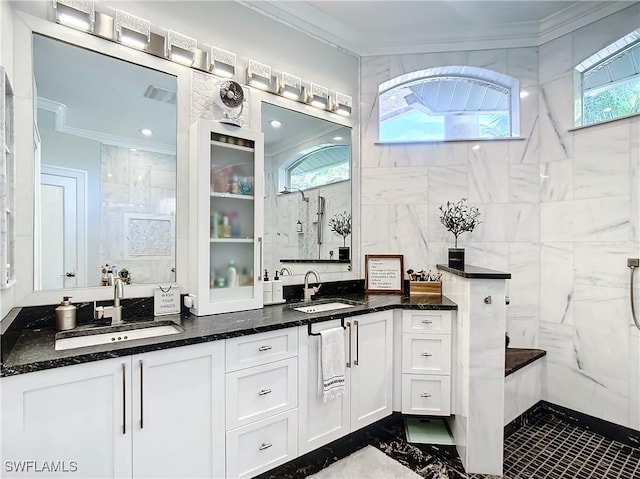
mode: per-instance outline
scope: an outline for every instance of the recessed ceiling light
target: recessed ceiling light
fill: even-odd
[[[271,120],[270,123],[271,127],[274,128],[279,128],[283,125],[282,124],[280,121],[276,120]]]
[[[129,151],[133,152],[137,152],[138,150],[135,148],[130,148]]]
[[[476,151],[480,149],[480,145],[476,144],[472,147],[472,150]]]
[[[335,141],[340,141],[344,138],[340,136],[337,136],[332,139]]]
[[[153,134],[152,130],[144,128],[142,129],[140,129],[139,132],[145,136],[151,136]]]
[[[524,90],[523,89],[520,93],[520,98],[523,99],[529,96],[530,93],[528,91]]]

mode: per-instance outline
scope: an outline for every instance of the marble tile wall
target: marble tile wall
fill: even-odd
[[[147,258],[127,255],[127,217],[144,217],[158,220],[162,219],[175,218],[176,198],[176,163],[175,156],[141,151],[132,152],[127,148],[106,145],[102,145],[102,224],[103,238],[100,255],[101,264],[115,264],[120,271],[123,267],[129,270],[133,282],[175,282],[175,275],[172,271],[175,266],[175,250],[168,255],[164,247],[158,250],[163,254]],[[170,244],[175,245],[175,220],[172,235]],[[156,244],[153,238],[149,238],[149,248]]]
[[[573,131],[573,67],[593,53],[638,27],[640,3],[536,48],[364,57],[361,63],[362,115],[361,246],[364,253],[404,253],[406,267],[433,269],[435,264],[446,262],[446,252],[453,239],[438,222],[438,205],[464,196],[481,210],[483,223],[471,234],[462,235],[460,243],[466,250],[467,262],[512,273],[506,289],[512,303],[507,307],[507,326],[513,347],[538,347],[547,350],[547,378],[542,387],[545,400],[629,427],[640,429],[639,338],[630,324],[627,257],[640,257],[639,207],[640,117]],[[484,67],[515,76],[529,95],[521,100],[521,140],[481,142],[477,151],[470,142],[394,145],[376,145],[378,133],[377,85],[402,73],[442,65],[468,65]]]

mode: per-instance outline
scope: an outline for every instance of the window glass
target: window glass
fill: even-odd
[[[519,135],[518,111],[519,107],[519,85],[516,79],[490,70],[465,66],[450,66],[417,71],[397,77],[379,86],[379,141],[384,142],[411,142],[510,137]]]
[[[576,85],[576,95],[575,126],[581,126],[640,113],[640,29],[637,29],[591,56],[575,67]]]
[[[324,144],[304,150],[297,154],[295,159],[285,168],[287,179],[288,187],[301,189],[301,190],[330,184],[350,179],[350,147],[347,145]]]

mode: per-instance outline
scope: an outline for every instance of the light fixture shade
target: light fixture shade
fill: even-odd
[[[336,91],[335,104],[333,107],[333,111],[338,114],[345,116],[351,115],[352,111],[352,97],[348,95],[337,92]]]
[[[247,84],[254,87],[265,90],[269,90],[271,86],[271,67],[265,64],[253,60],[249,60],[249,65],[247,71]]]
[[[236,54],[216,47],[211,47],[210,64],[210,70],[213,74],[230,78],[234,77],[236,66]]]
[[[117,41],[131,47],[144,50],[147,46],[150,40],[151,30],[151,26],[150,21],[144,19],[120,10],[115,10],[115,20],[114,24]]]
[[[53,6],[56,11],[56,22],[85,31],[92,31],[95,20],[95,5],[94,0],[53,0]]]
[[[306,102],[315,107],[323,109],[327,109],[329,105],[329,90],[325,87],[311,82]]]
[[[295,100],[299,100],[302,94],[302,82],[300,77],[284,72],[282,72],[278,87],[278,94],[287,98]]]
[[[195,52],[197,48],[197,40],[193,38],[168,29],[166,40],[165,55],[170,59],[176,62],[189,66],[193,65]]]

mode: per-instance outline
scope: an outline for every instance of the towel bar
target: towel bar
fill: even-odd
[[[312,323],[308,323],[308,334],[311,336],[320,336],[320,333],[316,333],[312,332]],[[341,318],[341,327],[344,329],[346,329],[344,322],[344,318]]]

